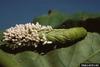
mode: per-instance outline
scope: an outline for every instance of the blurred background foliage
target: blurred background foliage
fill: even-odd
[[[45,14],[37,17],[33,19],[32,23],[39,22],[41,24],[54,26],[52,27],[57,28],[64,28],[79,27],[83,27],[87,29],[88,31],[93,32],[99,32],[100,34],[100,29],[99,31],[100,27],[99,24],[100,26],[100,14],[98,13],[90,13],[80,12],[73,14],[69,14],[57,11],[58,10],[50,10],[49,9],[48,14]]]

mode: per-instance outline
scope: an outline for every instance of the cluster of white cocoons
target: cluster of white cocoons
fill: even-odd
[[[5,41],[9,43],[10,44],[5,45],[8,46],[14,49],[15,48],[17,48],[21,46],[28,46],[33,45],[35,48],[39,46],[38,45],[41,41],[42,43],[42,45],[47,44],[53,43],[51,42],[53,41],[48,41],[45,35],[45,33],[42,33],[42,35],[40,38],[40,32],[43,31],[48,32],[53,30],[54,29],[50,26],[44,26],[40,25],[38,22],[35,24],[31,23],[21,24],[18,25],[18,24],[14,27],[12,27],[8,29],[6,29],[6,31],[4,33],[4,40],[2,41]]]

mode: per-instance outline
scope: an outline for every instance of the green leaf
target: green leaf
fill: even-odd
[[[52,10],[50,14],[46,15],[47,14],[39,16],[33,19],[32,23],[33,21],[33,23],[38,21],[40,24],[46,25],[50,25],[54,28],[65,28],[78,27],[82,27],[86,28],[89,32],[96,32],[100,33],[100,29],[99,31],[100,27],[99,24],[100,26],[100,13],[95,13],[81,12],[76,13],[72,14],[64,13],[62,11],[62,13],[58,11]]]
[[[23,67],[21,66],[20,66],[19,62],[17,62],[13,55],[8,53],[6,53],[1,50],[0,51],[0,66],[7,67]]]
[[[22,66],[23,64],[23,67],[52,67],[50,66],[49,66],[48,62],[47,62],[45,57],[42,55],[40,55],[36,53],[29,51],[25,51],[27,52],[20,53],[16,55],[16,59],[18,60],[18,63],[19,61]]]
[[[95,63],[96,62],[100,63],[100,59],[99,61],[100,57],[99,58],[100,54],[100,35],[95,33],[89,33],[85,39],[79,42],[78,42],[74,45],[67,48],[64,48],[53,51],[47,54],[46,56],[52,65],[54,65],[54,67],[77,67],[81,64],[79,63],[84,63],[88,61],[91,61],[91,63]]]
[[[78,42],[71,46],[63,48],[57,49],[54,50],[44,55],[41,55],[37,53],[31,51],[27,51],[19,53],[15,55],[11,54],[10,56],[9,54],[4,52],[0,51],[0,58],[2,58],[2,60],[0,60],[0,65],[2,61],[6,59],[6,61],[12,62],[11,61],[13,60],[8,60],[12,58],[15,60],[16,58],[17,63],[20,64],[21,67],[79,67],[80,63],[100,63],[100,35],[96,33],[87,33],[89,34],[85,37],[86,38]],[[4,55],[3,55],[4,57],[2,57],[2,53],[4,53]],[[9,57],[7,56],[9,55]]]
[[[100,33],[100,29],[99,31],[100,27],[99,24],[100,26],[100,13],[89,13],[79,12],[81,13],[77,13],[70,15],[70,17],[63,22],[62,23],[59,27],[58,25],[58,28],[65,28],[78,27],[85,27],[83,28],[87,29],[88,32],[96,32]]]
[[[100,17],[100,13],[93,13],[83,12],[80,12],[73,14],[70,16],[70,20],[71,19],[75,21],[78,20],[76,21],[82,20],[83,21],[89,19],[97,18]]]
[[[51,25],[52,27],[56,27],[60,25],[61,23],[62,25],[62,21],[63,22],[67,19],[67,15],[63,13],[53,10],[51,10],[51,13],[47,15],[44,15],[34,18],[32,22],[34,23],[35,22],[39,22],[40,24],[47,25]]]

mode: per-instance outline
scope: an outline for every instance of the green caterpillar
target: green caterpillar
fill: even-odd
[[[65,43],[67,41],[72,41],[85,37],[87,33],[86,29],[85,29],[82,27],[75,27],[77,28],[64,29],[55,29],[47,34],[46,35],[48,40],[55,42],[55,41],[58,42]]]
[[[40,36],[37,36],[41,39],[38,41],[35,39],[37,42],[34,41],[34,40],[30,42],[31,41],[26,41],[29,42],[29,43],[24,42],[26,43],[22,42],[22,44],[13,44],[13,43],[17,41],[14,41],[12,44],[10,41],[9,45],[6,40],[5,42],[4,40],[4,42],[8,44],[4,44],[5,45],[8,47],[11,47],[9,48],[13,49],[19,48],[22,47],[26,46],[24,47],[29,46],[35,46],[33,47],[37,48],[40,46],[38,45],[41,41],[41,45],[46,45],[51,44],[55,42],[58,42],[59,44],[59,42],[63,44],[67,42],[65,41],[71,41],[69,42],[75,41],[82,38],[86,36],[87,32],[86,29],[85,29],[82,27],[74,27],[76,28],[64,29],[51,29],[50,32],[48,28],[48,30],[45,30],[41,31],[41,29],[39,33],[38,31],[37,34]],[[21,43],[21,38],[20,41]],[[36,32],[35,34],[36,36]],[[11,40],[13,40],[12,38]]]

